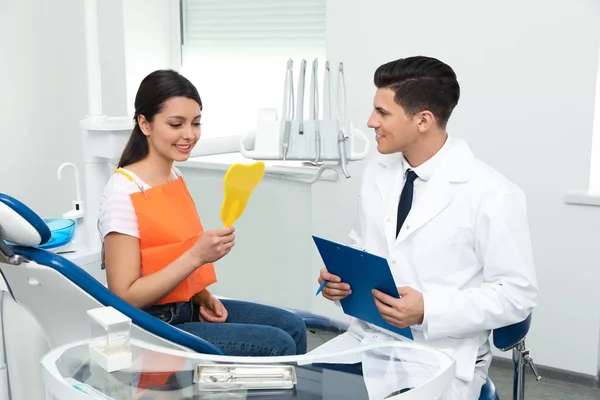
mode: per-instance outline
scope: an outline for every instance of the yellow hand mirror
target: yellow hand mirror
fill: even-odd
[[[264,176],[265,165],[262,161],[250,164],[235,164],[230,167],[227,172],[224,179],[224,197],[221,210],[221,220],[226,227],[231,227],[234,223],[242,214],[253,191]]]

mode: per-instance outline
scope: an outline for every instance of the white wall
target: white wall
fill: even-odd
[[[124,116],[127,112],[126,91],[125,32],[124,28],[125,20],[123,4],[125,0],[97,0],[98,31],[98,35],[101,69],[101,82],[103,114],[110,116]]]
[[[56,0],[51,2],[40,0],[5,0],[0,3],[0,86],[3,94],[0,98],[0,177],[0,192],[9,194],[21,200],[43,216],[57,216],[69,210],[76,195],[72,171],[66,170],[61,181],[56,178],[57,167],[64,162],[72,162],[79,166],[81,179],[84,178],[82,161],[79,122],[87,113],[86,63],[84,41],[83,2],[79,0]],[[103,112],[110,116],[122,116],[126,114],[143,74],[155,68],[168,66],[171,57],[169,44],[169,0],[143,0],[144,6],[135,0],[98,0],[98,26],[102,80]],[[144,12],[145,19],[140,19],[137,13]],[[127,89],[134,94],[128,99]],[[145,36],[150,42],[143,42]]]
[[[57,167],[64,162],[73,162],[81,166],[80,141],[78,123],[86,109],[85,67],[83,28],[83,3],[77,0],[47,1],[4,0],[0,4],[0,87],[2,91],[0,98],[0,191],[18,198],[44,216],[58,215],[69,210],[75,197],[74,177],[71,171],[66,171],[61,182],[56,180]]]
[[[563,196],[571,189],[587,190],[588,182],[600,21],[600,3],[581,0],[571,1],[555,0],[509,1],[493,3],[474,0],[427,0],[416,2],[389,0],[328,0],[328,58],[344,60],[349,90],[349,111],[364,127],[371,109],[373,92],[372,76],[376,67],[389,60],[418,54],[438,57],[453,66],[457,73],[462,90],[461,100],[449,126],[450,134],[465,138],[477,155],[520,185],[528,196],[530,222],[537,271],[542,294],[528,342],[533,357],[539,364],[595,375],[598,370],[598,355],[600,312],[600,275],[598,245],[600,222],[600,209],[564,205]],[[336,203],[349,210],[356,189],[357,179],[330,192]],[[331,203],[319,209],[327,219],[335,207]]]
[[[153,70],[173,67],[171,61],[172,54],[171,45],[173,41],[171,35],[171,13],[177,0],[119,0],[123,3],[124,23],[124,45],[127,50],[125,54],[126,70],[126,88],[127,114],[134,115],[134,104],[135,96],[141,80]]]
[[[589,192],[591,195],[600,196],[600,79],[597,79],[596,84],[596,93],[594,114],[593,131],[594,133],[592,143],[592,154],[598,155],[592,158],[590,166],[590,181]],[[598,67],[598,76],[600,76],[600,64]]]

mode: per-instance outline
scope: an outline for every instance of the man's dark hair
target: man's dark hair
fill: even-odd
[[[403,108],[408,115],[412,116],[419,112],[426,110],[430,111],[435,117],[439,126],[445,128],[452,112],[458,102],[460,95],[460,88],[454,71],[450,66],[434,58],[422,56],[413,56],[415,57],[403,58],[379,66],[374,75],[374,82],[377,88],[389,88],[395,92],[394,101]]]

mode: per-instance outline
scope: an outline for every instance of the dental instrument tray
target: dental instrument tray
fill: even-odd
[[[334,71],[330,66],[329,60],[325,62],[325,70],[322,79],[322,90],[319,90],[319,82],[318,59],[314,59],[311,67],[307,66],[307,61],[302,58],[296,89],[294,85],[294,62],[290,58],[286,64],[283,99],[280,118],[277,108],[260,108],[256,128],[246,133],[240,140],[240,153],[248,159],[261,160],[306,161],[315,166],[322,165],[326,162],[338,162],[345,175],[349,177],[346,167],[348,162],[365,159],[370,152],[370,140],[364,132],[356,128],[347,114],[346,89],[343,64],[340,62]],[[305,111],[305,88],[307,92],[309,108]]]
[[[285,365],[262,365],[240,364],[197,364],[194,373],[194,382],[200,391],[216,391],[264,389],[292,389],[296,386],[297,379],[294,367]]]

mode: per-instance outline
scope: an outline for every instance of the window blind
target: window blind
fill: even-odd
[[[256,51],[275,53],[282,51],[294,52],[294,50],[321,49],[325,48],[326,0],[183,0],[182,4],[183,46],[194,52],[199,51],[206,54],[222,51],[227,52],[232,50],[249,52]]]

